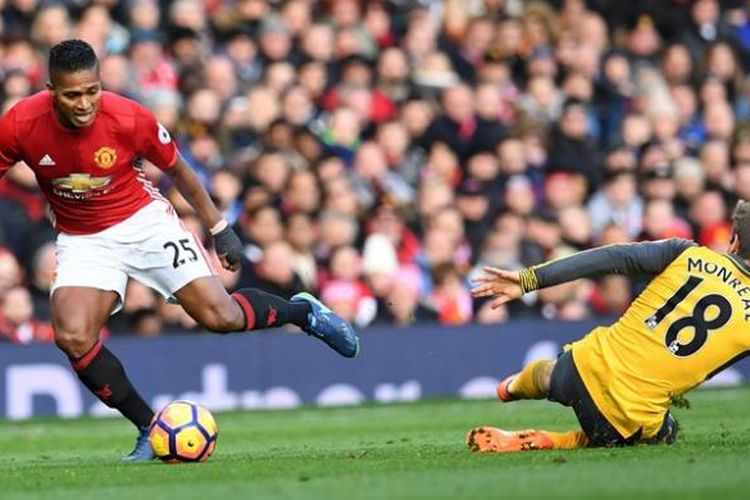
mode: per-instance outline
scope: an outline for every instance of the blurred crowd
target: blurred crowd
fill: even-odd
[[[497,309],[470,298],[470,281],[485,265],[516,269],[601,244],[684,236],[723,252],[729,237],[728,215],[737,198],[750,199],[750,52],[750,2],[735,0],[590,0],[527,1],[515,0],[233,0],[70,0],[64,1],[0,0],[0,89],[3,113],[21,98],[45,87],[47,49],[71,36],[89,41],[100,56],[103,87],[146,104],[177,140],[183,156],[197,170],[215,201],[245,243],[245,261],[241,273],[219,273],[228,290],[252,285],[285,297],[309,289],[358,326],[405,326],[417,321],[447,324],[496,323],[523,317],[571,320],[622,313],[645,282],[616,275],[576,282],[528,295],[520,302]],[[48,296],[55,269],[54,234],[46,215],[46,205],[29,169],[19,164],[0,183],[0,338],[16,342],[51,339]],[[123,310],[110,320],[109,334],[157,335],[196,327],[185,313],[137,282],[131,282]],[[171,199],[185,221],[210,248],[212,242],[189,207],[155,166],[148,166],[148,174]]]

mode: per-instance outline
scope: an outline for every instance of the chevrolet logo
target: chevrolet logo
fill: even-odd
[[[85,173],[74,173],[67,177],[54,179],[52,182],[53,186],[67,190],[76,193],[84,193],[107,186],[111,181],[111,176],[101,177],[93,177],[89,174]]]

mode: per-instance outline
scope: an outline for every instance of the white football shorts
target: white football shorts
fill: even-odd
[[[173,294],[195,279],[215,275],[205,250],[199,240],[183,226],[171,205],[164,201],[155,200],[127,219],[98,233],[82,235],[59,234],[57,238],[57,272],[51,291],[64,286],[89,287],[116,292],[120,299],[112,314],[120,310],[124,301],[128,278],[132,278],[155,290],[168,299],[173,298]]]

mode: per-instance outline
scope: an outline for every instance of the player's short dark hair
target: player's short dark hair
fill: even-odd
[[[81,71],[94,69],[98,67],[98,59],[93,49],[87,42],[77,39],[69,39],[61,42],[54,46],[50,50],[48,68],[50,78],[57,72],[71,73]]]
[[[750,259],[750,202],[743,200],[739,200],[736,205],[732,215],[732,233],[738,237],[740,246],[739,252],[739,256],[745,259]]]

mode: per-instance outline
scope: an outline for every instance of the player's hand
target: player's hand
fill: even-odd
[[[214,236],[214,244],[217,255],[223,267],[228,270],[235,271],[239,269],[241,260],[243,253],[243,246],[239,238],[232,228],[228,226]]]
[[[473,280],[476,285],[471,291],[473,297],[477,298],[484,297],[493,297],[491,304],[491,309],[496,309],[508,302],[519,298],[523,295],[523,291],[520,285],[520,279],[518,271],[509,271],[491,267],[484,267],[485,274],[478,277]]]

